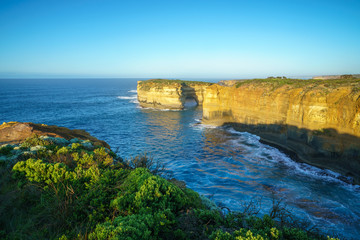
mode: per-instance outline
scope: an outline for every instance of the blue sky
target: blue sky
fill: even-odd
[[[65,0],[22,1],[18,0],[0,0],[0,77],[143,77],[182,78],[232,78],[265,77],[272,75],[305,76],[333,74],[360,73],[360,0],[343,0],[333,1],[311,0],[261,1],[257,0],[217,1],[185,1],[155,1]]]

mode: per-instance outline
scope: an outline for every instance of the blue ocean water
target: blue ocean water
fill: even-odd
[[[144,109],[138,106],[136,91],[137,80],[145,79],[42,79],[4,80],[0,81],[0,122],[16,121],[42,123],[67,127],[73,129],[84,129],[96,137],[105,141],[124,158],[129,158],[145,151],[156,159],[165,162],[168,170],[175,178],[186,181],[187,186],[211,198],[216,202],[232,210],[243,210],[244,204],[252,199],[261,202],[261,214],[269,213],[273,199],[281,200],[284,205],[299,218],[309,221],[323,232],[330,234],[339,233],[347,238],[359,239],[360,233],[360,188],[340,181],[336,173],[293,161],[286,155],[275,148],[260,143],[257,136],[243,132],[237,132],[230,128],[216,128],[201,124],[202,108],[190,108],[183,111],[163,111],[152,109]]]

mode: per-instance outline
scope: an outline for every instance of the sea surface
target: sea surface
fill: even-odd
[[[109,143],[122,158],[128,159],[145,152],[156,160],[163,161],[166,165],[168,172],[178,179],[185,181],[188,187],[210,198],[223,207],[232,211],[243,211],[250,201],[255,202],[257,206],[261,206],[259,214],[269,214],[274,201],[279,202],[296,216],[325,233],[333,235],[337,233],[349,239],[360,239],[360,188],[338,180],[338,174],[293,161],[285,154],[274,148],[259,142],[259,137],[245,132],[239,132],[227,127],[216,128],[201,124],[202,108],[191,107],[182,111],[168,111],[142,108],[138,106],[136,89],[137,81],[142,79],[25,79],[9,80],[1,79],[0,84],[0,123],[10,121],[32,122],[63,126],[73,129],[84,129],[94,136]]]

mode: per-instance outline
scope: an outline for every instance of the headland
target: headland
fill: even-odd
[[[291,153],[293,158],[321,168],[331,169],[343,175],[345,182],[352,178],[355,183],[360,184],[360,79],[348,78],[319,80],[315,79],[306,80],[279,78],[268,78],[270,79],[235,80],[223,81],[219,84],[202,84],[192,85],[193,89],[202,89],[198,91],[185,91],[187,84],[169,80],[143,81],[138,83],[138,98],[141,106],[148,106],[164,108],[183,109],[185,99],[193,98],[203,107],[203,123],[215,125],[232,125],[236,130],[249,132],[260,136],[263,141]]]

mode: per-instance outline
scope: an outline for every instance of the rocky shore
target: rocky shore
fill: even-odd
[[[41,136],[45,136],[59,138],[63,138],[68,140],[78,138],[76,139],[87,140],[94,142],[95,145],[105,147],[110,149],[110,146],[104,141],[98,139],[92,136],[86,131],[77,129],[73,130],[63,127],[52,125],[39,124],[28,122],[4,122],[0,127],[0,145],[3,144],[21,143],[26,140],[26,139],[35,135]]]

